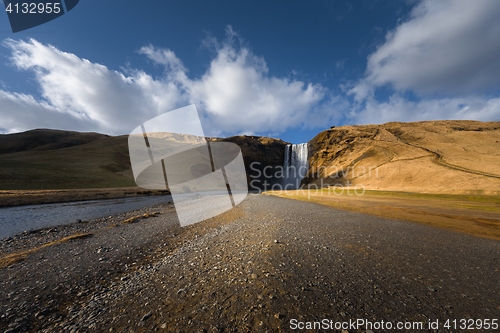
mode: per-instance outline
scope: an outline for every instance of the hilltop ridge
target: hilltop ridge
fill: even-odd
[[[128,135],[112,136],[96,133],[84,133],[47,129],[37,129],[19,133],[0,135],[0,190],[80,189],[93,188],[135,187],[130,161],[128,146]],[[260,167],[281,165],[283,160],[284,148],[287,143],[279,139],[256,136],[235,136],[226,138],[211,138],[212,141],[223,141],[236,143],[240,146],[247,170],[252,162],[260,162]]]
[[[320,187],[337,185],[348,186],[363,186],[367,189],[380,190],[437,193],[500,194],[500,122],[458,121],[445,120],[407,123],[393,122],[380,125],[357,125],[333,127],[317,134],[309,143],[309,172],[302,182],[305,186]],[[88,133],[43,129],[38,129],[20,133],[0,135],[0,190],[67,189],[129,187],[135,186],[131,169],[126,136],[112,136],[96,133]],[[237,143],[241,148],[249,180],[252,176],[250,164],[256,161],[261,169],[267,166],[275,168],[283,165],[285,141],[279,139],[256,136],[234,136],[227,138],[211,138],[212,141],[223,141]]]

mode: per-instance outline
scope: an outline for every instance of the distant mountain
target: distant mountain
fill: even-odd
[[[38,129],[20,133],[0,135],[0,190],[17,189],[27,190],[34,189],[65,189],[88,188],[130,187],[135,186],[129,156],[127,136],[111,136],[95,133],[83,133],[45,129]],[[248,171],[252,162],[259,161],[257,168],[281,165],[283,161],[284,148],[286,144],[283,140],[254,136],[236,136],[228,138],[214,138],[213,141],[221,141],[234,142],[241,147],[244,160]]]

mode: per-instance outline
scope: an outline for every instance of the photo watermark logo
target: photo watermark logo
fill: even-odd
[[[362,181],[370,179],[379,179],[379,171],[378,166],[348,166],[342,168],[328,165],[316,167],[316,166],[277,166],[263,165],[257,161],[250,164],[249,185],[251,192],[258,193],[267,191],[280,192],[284,195],[294,196],[298,194],[305,195],[310,199],[313,195],[336,195],[361,196],[365,194],[366,188]],[[308,177],[308,181],[303,182],[304,177]],[[352,180],[356,180],[356,183],[352,184]]]
[[[3,0],[5,6],[5,10],[9,19],[12,31],[15,33],[35,27],[53,20],[67,13],[75,7],[79,2],[79,0]]]
[[[132,131],[128,138],[128,143],[133,174],[136,184],[140,187],[148,189],[169,189],[172,196],[181,227],[196,223],[228,211],[243,201],[248,193],[248,188],[245,167],[240,147],[233,143],[219,141],[205,137],[197,110],[194,104],[186,107],[168,112],[147,121]]]

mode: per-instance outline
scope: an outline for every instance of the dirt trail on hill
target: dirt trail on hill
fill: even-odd
[[[340,184],[346,186],[360,186],[372,190],[416,192],[425,193],[466,194],[500,195],[500,168],[498,162],[500,158],[500,122],[485,123],[472,121],[426,121],[411,123],[388,123],[380,125],[348,126],[335,127],[320,133],[309,142],[309,171],[302,183],[311,187]]]
[[[436,158],[431,161],[439,165],[452,169],[469,173],[489,177],[496,178],[500,179],[500,175],[489,173],[484,172],[467,168],[457,165],[449,163],[444,160],[444,155],[440,153],[419,145],[409,143],[396,134],[391,132],[399,141],[409,146],[421,149],[432,154]]]
[[[291,323],[316,321],[326,319],[338,322],[360,319],[390,322],[415,322],[440,321],[440,332],[450,331],[441,326],[448,320],[500,318],[500,287],[498,283],[499,270],[500,242],[474,237],[414,223],[337,210],[315,204],[261,195],[248,197],[240,206],[220,216],[182,229],[176,226],[175,213],[171,207],[156,208],[160,215],[128,224],[112,227],[129,216],[121,215],[97,222],[85,232],[94,233],[91,237],[45,248],[29,256],[25,261],[0,270],[0,330],[7,332],[27,331],[59,332],[287,332],[292,329]],[[358,329],[347,328],[347,332],[367,332],[366,326]],[[3,252],[19,248],[14,245],[4,245]],[[41,234],[28,237],[45,237]]]

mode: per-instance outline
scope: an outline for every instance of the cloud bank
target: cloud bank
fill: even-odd
[[[140,49],[139,53],[164,70],[160,77],[154,77],[140,69],[129,69],[117,71],[35,40],[5,40],[2,44],[11,51],[11,62],[17,69],[33,73],[40,92],[39,97],[17,92],[0,90],[0,132],[14,132],[43,127],[114,134],[126,134],[143,122],[165,112],[194,103],[203,117],[204,128],[207,135],[218,135],[282,133],[292,128],[323,129],[328,126],[346,123],[381,123],[389,121],[410,121],[444,119],[500,120],[500,6],[500,0],[423,0],[417,2],[407,19],[387,33],[385,40],[367,59],[365,76],[351,82],[343,94],[334,94],[332,90],[317,83],[270,75],[265,59],[252,53],[230,26],[226,29],[226,38],[222,43],[210,38],[205,41],[215,52],[205,72],[195,79],[189,76],[188,69],[172,50],[146,45]]]
[[[234,39],[238,37],[229,26],[227,33],[231,37],[216,47],[216,53],[205,73],[198,79],[189,78],[185,66],[172,50],[157,48],[151,45],[142,47],[139,52],[164,69],[164,73],[159,79],[137,69],[120,72],[60,50],[53,46],[40,43],[33,38],[27,41],[7,39],[3,44],[12,51],[11,61],[18,69],[33,72],[42,94],[39,99],[32,96],[0,90],[0,116],[3,120],[1,127],[10,132],[39,127],[46,127],[119,134],[126,134],[141,123],[162,113],[190,104],[195,103],[203,117],[206,133],[210,135],[273,132],[282,132],[291,127],[306,126],[328,119],[332,121],[337,116],[324,106],[331,105],[336,102],[320,84],[307,84],[301,81],[270,76],[264,59],[255,55],[246,47],[236,47]]]
[[[414,7],[409,18],[387,34],[385,42],[368,56],[365,77],[358,81],[348,92],[354,99],[355,103],[351,114],[356,121],[361,123],[395,121],[407,121],[441,119],[453,119],[500,120],[500,21],[500,2],[495,0],[422,0]],[[376,99],[375,94],[379,88],[386,88],[391,92],[387,101],[382,102]],[[411,99],[403,97],[409,92],[417,96]]]
[[[386,37],[386,42],[368,57],[366,75],[355,91],[363,97],[370,92],[366,89],[389,85],[397,91],[409,90],[424,95],[439,93],[450,94],[465,94],[497,90],[500,86],[500,19],[500,2],[495,0],[479,0],[475,1],[461,0],[424,0],[413,9],[409,20],[401,24],[394,30],[389,32]]]

